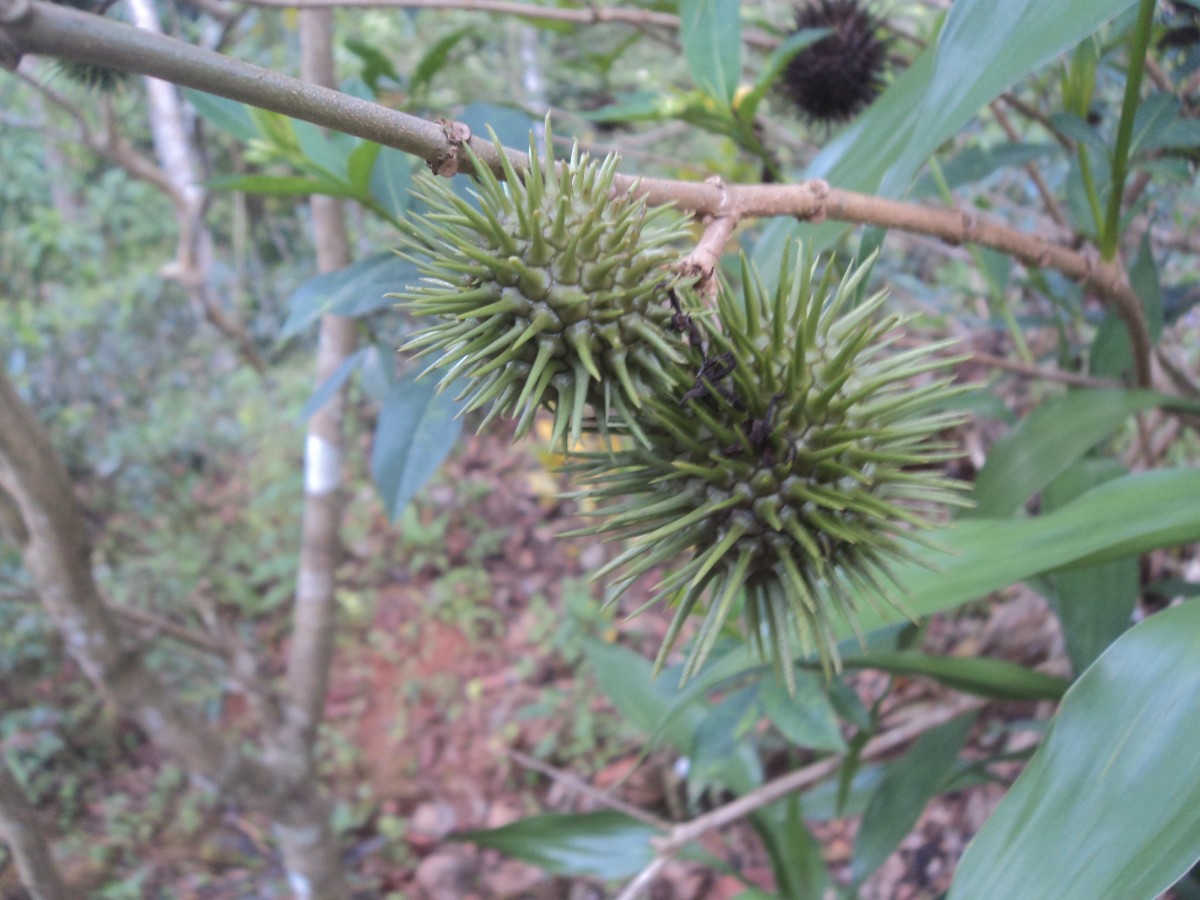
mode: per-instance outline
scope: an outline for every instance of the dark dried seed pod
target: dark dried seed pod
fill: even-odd
[[[882,22],[857,0],[815,0],[797,11],[796,30],[830,28],[832,33],[793,56],[782,73],[779,84],[782,91],[809,122],[830,125],[853,118],[875,99],[882,90],[889,42],[881,35]]]

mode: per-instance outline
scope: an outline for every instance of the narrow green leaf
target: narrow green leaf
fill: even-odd
[[[372,171],[382,148],[381,145],[368,141],[363,141],[347,156],[346,169],[346,177],[355,193],[356,199],[365,200],[370,197],[370,186],[372,179]]]
[[[909,651],[891,653],[881,652],[843,658],[843,666],[848,669],[874,668],[900,675],[923,675],[937,680],[954,689],[984,697],[1019,700],[1058,700],[1069,687],[1069,682],[1064,679],[1033,671],[1025,667],[1004,660],[979,657],[937,657]]]
[[[309,165],[302,167],[313,173],[326,173],[335,177],[347,170],[347,159],[361,140],[340,132],[328,131],[314,124],[298,119],[291,119],[292,126],[301,151]]]
[[[968,520],[935,532],[936,542],[945,549],[914,548],[915,561],[892,567],[898,581],[907,587],[906,606],[919,617],[960,605],[1023,579],[1067,567],[1084,566],[1200,540],[1200,469],[1168,469],[1134,474],[1102,484],[1056,512],[1026,519]],[[866,608],[858,615],[858,624],[865,633],[904,619],[899,612]],[[835,628],[840,639],[854,636],[850,627]]]
[[[754,762],[738,763],[737,759],[751,743],[747,738],[747,733],[754,725],[756,721],[758,685],[755,684],[729,694],[707,708],[706,713],[695,730],[689,752],[690,769],[688,774],[689,792],[694,796],[699,795],[708,784],[721,782],[723,774],[733,767],[740,768],[745,764],[755,784],[762,781],[762,772],[755,755]]]
[[[795,695],[791,696],[785,688],[774,680],[766,681],[762,686],[759,697],[763,713],[788,741],[796,746],[820,752],[839,753],[845,752],[847,747],[839,728],[839,720],[824,689],[824,679],[816,673],[799,669],[795,674]]]
[[[362,60],[361,78],[373,95],[378,95],[380,88],[379,81],[386,79],[398,88],[404,83],[389,56],[378,48],[362,40],[349,39],[344,42],[344,47]]]
[[[991,147],[970,146],[963,149],[942,165],[942,176],[950,190],[978,182],[998,171],[1012,168],[1051,157],[1061,157],[1065,151],[1060,145],[1052,143],[1020,143],[1001,143]],[[932,174],[924,174],[917,180],[912,192],[915,196],[936,195],[939,191]]]
[[[394,148],[385,147],[380,150],[371,171],[369,190],[370,196],[388,213],[397,218],[403,217],[409,207],[411,178],[416,162],[414,157]]]
[[[889,857],[916,823],[930,798],[936,794],[945,782],[974,722],[975,714],[968,714],[922,734],[903,757],[886,767],[883,781],[867,805],[857,833],[852,863],[853,882],[860,884]]]
[[[666,671],[657,678],[653,678],[651,663],[627,648],[594,640],[584,642],[585,655],[601,689],[625,719],[648,734],[659,734],[679,752],[689,754],[694,746],[697,734],[707,717],[708,704],[700,697],[677,707],[675,700],[680,695],[678,671]],[[756,752],[750,744],[743,742],[719,774],[720,780],[736,793],[745,793],[761,782],[761,769]]]
[[[804,177],[823,178],[836,187],[893,197],[902,193],[931,154],[972,119],[980,109],[1017,80],[1055,58],[1130,5],[1133,0],[1063,0],[1054,4],[1038,0],[955,0],[935,43],[924,49],[867,110],[826,145],[809,166]],[[815,250],[822,249],[847,230],[844,224],[833,222],[804,230]],[[761,271],[770,273],[778,268],[778,259],[755,258]]]
[[[757,80],[748,94],[742,99],[737,111],[743,121],[752,122],[758,107],[767,91],[793,56],[807,47],[829,35],[833,29],[825,28],[803,29],[789,36],[775,48],[765,62]]]
[[[1177,121],[1181,103],[1174,95],[1161,92],[1155,92],[1141,100],[1134,121],[1129,152],[1130,157],[1151,148],[1163,146],[1159,141],[1167,132],[1173,122]]]
[[[805,824],[802,814],[800,795],[794,794],[761,810],[751,816],[751,822],[768,851],[780,898],[819,898],[825,896],[828,880],[821,845],[813,836]]]
[[[741,53],[742,47],[740,13],[740,0],[680,0],[681,35],[685,57],[696,85],[725,108],[731,105],[741,75]]]
[[[1109,390],[1072,390],[1043,404],[1028,415],[990,450],[986,464],[977,476],[974,493],[975,508],[963,516],[982,518],[1012,515],[1022,508],[1026,501],[1092,448],[1115,432],[1132,414],[1170,401],[1169,397],[1151,391],[1113,389]]]
[[[604,123],[632,121],[654,121],[670,117],[672,114],[662,92],[652,91],[636,91],[616,95],[613,102],[595,110],[579,112],[579,116],[589,121]]]
[[[1099,565],[1050,574],[1046,579],[1053,593],[1052,602],[1061,624],[1068,653],[1076,673],[1082,672],[1129,626],[1138,595],[1140,576],[1138,559],[1128,557]],[[1046,512],[1057,510],[1092,488],[1127,474],[1124,466],[1115,458],[1081,459],[1045,488],[1041,508]]]
[[[428,47],[412,71],[410,82],[410,93],[417,94],[428,88],[436,74],[444,68],[454,47],[465,37],[476,32],[473,28],[464,27],[453,31],[440,38]]]
[[[301,421],[306,421],[330,399],[349,379],[358,367],[363,364],[367,354],[372,348],[366,347],[358,350],[345,359],[335,370],[313,393],[306,402],[301,413]]]
[[[259,136],[259,131],[245,104],[188,88],[183,90],[188,100],[204,120],[243,142],[247,142]]]
[[[453,401],[449,392],[439,392],[431,381],[417,381],[412,378],[401,378],[393,386],[390,395],[381,408],[374,438],[371,464],[372,476],[390,518],[394,521],[442,462],[453,447],[461,430],[461,420],[455,417],[461,406]]]
[[[979,110],[1023,76],[1043,66],[1072,47],[1132,4],[1132,0],[1060,0],[1054,4],[1041,0],[966,0],[952,4],[937,42],[935,65],[904,152],[892,163],[880,187],[888,196],[904,189],[915,172],[945,139],[958,132]]]
[[[649,839],[662,835],[656,828],[622,813],[607,810],[588,813],[541,815],[519,820],[503,827],[455,834],[454,838],[499,851],[557,875],[570,876],[596,876],[607,880],[632,877],[654,859],[654,851]]]
[[[315,276],[302,283],[288,299],[288,316],[280,332],[281,341],[301,332],[313,324],[324,314],[358,317],[395,305],[395,301],[385,295],[389,292],[403,289],[405,285],[417,281],[419,274],[414,264],[392,253],[386,252],[373,255],[346,268]]]
[[[951,886],[950,900],[1042,896],[1065,900],[1153,898],[1165,891],[1200,859],[1200,703],[1200,603],[1192,601],[1156,614],[1122,636],[1079,679],[1064,698],[1049,734],[1017,781],[967,849]]]

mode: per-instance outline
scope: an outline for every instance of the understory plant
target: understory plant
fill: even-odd
[[[961,898],[1189,896],[1186,874],[1200,855],[1200,724],[1194,543],[1199,537],[1194,231],[1199,59],[1191,4],[1136,0],[956,0],[952,5],[806,0],[800,9],[700,0],[646,7],[542,5],[480,28],[449,21],[447,7],[338,26],[353,32],[338,60],[362,63],[337,94],[116,20],[44,3],[0,0],[1,61],[44,53],[177,81],[210,132],[203,148],[228,179],[182,178],[170,205],[183,213],[192,184],[272,196],[267,206],[218,196],[195,205],[173,270],[219,329],[226,294],[257,321],[240,355],[284,359],[321,319],[321,383],[308,402],[306,497],[328,552],[297,574],[324,602],[298,602],[286,698],[271,692],[273,637],[256,673],[242,630],[207,614],[208,639],[190,642],[260,704],[262,744],[224,735],[145,677],[140,644],[108,626],[80,632],[147,590],[73,593],[91,571],[85,537],[105,524],[82,520],[65,472],[41,495],[52,455],[30,407],[62,368],[60,332],[14,313],[0,380],[0,480],[52,561],[17,547],[82,668],[158,743],[239,805],[270,818],[298,895],[317,873],[340,885],[345,861],[312,772],[339,595],[340,425],[315,414],[344,402],[370,427],[370,473],[394,521],[456,442],[464,410],[549,439],[594,537],[626,542],[599,574],[610,597],[671,607],[655,665],[609,630],[583,641],[587,670],[670,782],[669,804],[635,811],[591,790],[600,811],[540,816],[468,836],[565,876],[629,881],[622,900],[650,885],[673,856],[695,854],[746,885],[745,898],[853,896],[912,831],[935,795],[1003,781],[1008,795],[960,860],[946,852],[936,888]],[[54,216],[30,215],[33,185],[60,141],[108,171],[157,183],[141,122],[125,136],[120,125],[143,105],[137,78],[98,105],[22,71],[4,86],[5,124],[35,132],[17,177],[0,180],[0,275],[31,306],[72,310],[83,272],[113,290],[112,263],[152,219],[115,189],[100,242],[64,249]],[[354,239],[379,251],[346,266],[345,251],[292,293],[278,336],[269,300],[246,285],[287,283],[306,220],[288,205],[316,193],[358,204]],[[1046,598],[1066,649],[1030,658],[978,643],[980,620],[1028,589]],[[169,25],[276,62],[291,25],[204,9]],[[744,819],[772,864],[770,880],[700,852],[700,838]],[[532,118],[510,102],[519,82],[525,109],[554,107],[585,147],[556,161],[548,139],[519,154]],[[115,392],[113,410],[154,410],[95,366],[100,349],[85,341],[71,357],[86,391]],[[813,823],[860,815],[850,859],[826,861]],[[959,358],[990,390],[961,394],[945,368]],[[74,416],[76,443],[96,457],[95,417]],[[181,595],[151,631],[195,613]],[[273,770],[280,733],[301,765]],[[580,77],[541,79],[551,60]],[[330,323],[364,342],[325,340]],[[663,54],[651,30],[683,51]],[[385,294],[402,286],[402,314]],[[76,514],[65,528],[45,512]]]
[[[548,123],[542,159],[531,135],[528,169],[519,176],[499,141],[493,141],[507,180],[502,182],[472,155],[479,176],[474,205],[431,176],[418,179],[417,194],[430,208],[414,220],[407,240],[424,280],[397,295],[404,309],[427,323],[406,346],[431,356],[444,388],[459,384],[466,411],[490,404],[484,425],[499,414],[515,417],[517,437],[527,434],[539,408],[553,416],[552,441],[567,452],[566,470],[581,481],[599,524],[582,533],[626,540],[628,548],[596,574],[614,578],[615,596],[646,574],[659,573],[651,599],[676,608],[655,667],[661,669],[689,618],[701,619],[682,677],[699,670],[736,607],[741,608],[749,637],[794,692],[791,661],[797,653],[818,656],[827,670],[838,666],[836,626],[855,629],[856,608],[861,601],[903,609],[903,588],[890,572],[893,562],[907,558],[942,506],[959,501],[960,485],[939,473],[954,448],[937,436],[963,421],[960,414],[935,409],[955,393],[950,375],[916,380],[947,368],[946,341],[896,352],[902,317],[882,314],[886,290],[855,303],[872,260],[836,276],[834,263],[788,255],[770,292],[743,256],[736,289],[714,273],[715,290],[705,292],[679,273],[684,231],[668,210],[650,212],[632,188],[613,190],[616,157],[595,161],[575,148],[567,161],[556,162]],[[599,450],[572,453],[585,431],[602,439]]]

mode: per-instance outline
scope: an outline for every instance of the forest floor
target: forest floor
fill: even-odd
[[[625,619],[641,602],[625,598],[606,616],[600,613],[600,587],[585,580],[614,550],[593,540],[556,536],[581,524],[573,502],[559,499],[564,486],[527,450],[493,434],[469,438],[422,500],[418,520],[441,536],[437,553],[414,552],[378,590],[366,642],[346,640],[340,649],[329,709],[330,726],[361,753],[359,768],[381,813],[407,820],[403,839],[410,852],[400,861],[366,853],[360,871],[384,889],[427,898],[601,898],[615,892],[612,884],[551,878],[538,869],[449,838],[455,831],[502,826],[525,815],[598,809],[604,802],[574,785],[574,780],[666,819],[690,815],[673,771],[677,755],[662,747],[644,756],[645,738],[622,721],[582,664],[577,644],[586,635],[627,644],[652,657],[666,628],[667,616],[655,608]],[[945,890],[962,849],[1003,795],[1003,784],[991,783],[941,796],[932,802],[900,849],[861,889],[863,900],[934,898]],[[930,626],[923,645],[932,652],[999,656],[1065,675],[1066,665],[1056,621],[1036,594],[1015,590],[1001,602],[977,605]],[[951,695],[933,682],[865,672],[852,677],[855,689],[868,704],[883,696],[881,718],[899,720],[945,702]],[[743,882],[696,863],[672,862],[649,894],[658,900],[722,899],[745,891]],[[1019,751],[1037,740],[1028,731],[1005,732],[1006,721],[1048,718],[1053,705],[1008,703],[985,706],[971,737],[982,752]],[[752,883],[773,887],[768,859],[748,825],[710,836],[705,848],[730,862]],[[814,825],[830,872],[849,881],[856,816]],[[1016,776],[1019,763],[991,771],[1001,783]]]
[[[581,900],[615,895],[620,883],[558,877],[454,837],[457,832],[501,826],[532,814],[602,809],[608,796],[668,820],[687,818],[725,798],[705,798],[690,809],[677,775],[679,755],[663,745],[644,753],[647,737],[622,718],[592,678],[581,649],[587,639],[620,644],[652,657],[666,628],[666,614],[654,608],[627,619],[640,603],[632,596],[602,611],[601,588],[586,577],[615,552],[611,545],[557,534],[586,523],[543,458],[495,432],[466,438],[396,528],[365,493],[352,504],[342,582],[342,616],[321,757],[359,896],[438,900],[514,898]],[[110,722],[106,731],[116,747],[103,782],[80,786],[73,841],[63,848],[72,882],[95,884],[95,897],[246,898],[287,896],[265,821],[215,804],[186,783],[127,723]],[[941,796],[930,804],[907,839],[860,891],[864,900],[936,898],[947,886],[956,861],[1020,767],[1014,763],[990,771],[995,780]],[[972,605],[930,623],[922,646],[938,653],[995,655],[1063,675],[1066,665],[1056,621],[1036,595],[1016,589],[999,599]],[[955,696],[932,682],[862,671],[849,679],[867,706],[882,698],[879,713],[884,724],[918,717]],[[1005,723],[1048,718],[1049,704],[992,703],[981,709],[967,750],[1020,752],[1037,738]],[[725,900],[747,889],[743,882],[694,862],[672,861],[648,894],[656,900]],[[739,823],[701,842],[753,884],[773,889],[769,859],[750,827]],[[813,823],[826,865],[835,880],[849,881],[857,816]],[[224,695],[216,715],[231,729],[250,721],[237,695]],[[784,752],[763,761],[769,778],[811,758]],[[0,871],[0,898],[18,898],[12,865]],[[287,648],[264,627],[277,671]],[[43,686],[46,693],[69,689],[70,672]]]

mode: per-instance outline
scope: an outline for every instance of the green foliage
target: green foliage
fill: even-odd
[[[951,898],[1019,896],[1033,890],[1057,897],[1158,897],[1200,859],[1200,758],[1192,751],[1200,737],[1200,713],[1194,699],[1200,687],[1200,603],[1190,602],[1151,617],[1119,639],[1081,676],[1063,701],[1051,731],[1024,772],[968,848],[955,879]]]
[[[490,407],[485,422],[498,413],[517,420],[516,437],[529,433],[536,411],[546,407],[554,412],[553,445],[575,446],[584,430],[585,406],[595,410],[596,427],[606,429],[608,410],[615,407],[624,422],[632,422],[645,394],[685,357],[660,298],[667,264],[678,255],[675,246],[686,233],[669,210],[651,210],[631,191],[613,192],[616,157],[594,162],[575,150],[559,170],[554,161],[551,130],[546,128],[545,161],[539,163],[536,142],[530,137],[530,171],[520,179],[497,140],[506,173],[504,186],[485,166],[477,165],[479,209],[453,192],[442,180],[427,178],[417,182],[417,194],[431,209],[407,231],[406,251],[415,253],[424,281],[395,295],[412,314],[435,319],[404,346],[418,357],[434,355],[430,369],[444,369],[442,388],[460,377],[466,383],[461,395],[467,411]]]
[[[654,858],[648,839],[658,834],[658,830],[627,815],[610,810],[592,813],[560,815],[550,814],[527,818],[497,829],[461,833],[458,837],[530,862],[556,874],[571,875],[593,875],[608,879],[624,878],[635,874]]]
[[[6,129],[0,151],[0,337],[0,360],[52,430],[90,512],[101,580],[113,603],[144,606],[194,623],[193,596],[240,620],[239,632],[272,623],[294,580],[301,377],[295,364],[324,312],[353,316],[365,345],[307,399],[302,418],[350,383],[380,409],[369,459],[411,570],[430,568],[437,613],[483,635],[499,624],[480,559],[500,538],[482,534],[461,571],[451,571],[445,540],[453,513],[412,501],[458,434],[454,396],[395,368],[392,350],[411,330],[382,293],[420,277],[412,263],[391,253],[367,253],[351,268],[309,280],[297,204],[313,192],[355,200],[370,217],[356,223],[358,247],[385,248],[414,211],[433,223],[422,248],[444,256],[446,228],[499,234],[492,220],[532,208],[517,181],[477,185],[483,207],[467,197],[466,179],[408,192],[418,160],[297,121],[193,93],[199,115],[222,132],[205,146],[225,194],[212,203],[217,285],[262,347],[281,337],[269,385],[238,371],[228,350],[205,334],[157,269],[175,251],[167,201],[145,185],[60,140],[74,202],[50,206],[53,168],[34,129]],[[694,347],[666,304],[655,268],[679,254],[665,237],[638,288],[646,332],[670,350],[623,380],[612,342],[542,352],[544,334],[513,333],[507,349],[536,351],[500,389],[502,407],[530,424],[539,408],[552,411],[556,441],[569,444],[619,417],[585,467],[627,466],[609,485],[616,522],[644,534],[623,559],[682,603],[671,638],[689,644],[688,687],[664,650],[665,678],[625,647],[589,638],[608,622],[576,585],[568,624],[547,604],[543,640],[569,661],[585,659],[625,725],[563,688],[528,716],[580,707],[537,753],[591,762],[606,757],[631,728],[683,758],[690,803],[753,791],[768,771],[842,754],[837,778],[753,815],[781,896],[818,896],[830,883],[806,821],[863,812],[853,874],[859,884],[892,852],[931,795],[985,778],[984,765],[955,764],[968,722],[951,722],[890,763],[861,765],[858,755],[879,724],[839,673],[826,677],[813,650],[843,637],[841,663],[1003,699],[1058,699],[1065,682],[1000,659],[931,657],[914,642],[903,610],[870,604],[875,587],[836,575],[839,540],[858,549],[879,535],[844,525],[827,492],[815,494],[816,551],[790,532],[787,554],[760,552],[730,514],[712,526],[714,478],[768,452],[783,467],[782,429],[751,438],[752,426],[786,421],[824,393],[795,398],[784,361],[801,342],[751,323],[754,299],[787,297],[796,236],[819,249],[845,237],[845,224],[811,225],[787,219],[743,224],[736,237],[762,275],[721,293],[719,319],[681,293],[679,315],[692,315],[712,349]],[[1110,253],[1146,234],[1126,264],[1153,336],[1194,370],[1194,272],[1160,234],[1194,226],[1193,168],[1200,135],[1188,99],[1141,85],[1136,66],[1146,47],[1172,87],[1197,71],[1195,49],[1156,42],[1168,25],[1136,21],[1132,0],[957,0],[944,15],[900,5],[896,30],[920,36],[927,49],[892,48],[908,62],[865,114],[834,135],[793,123],[770,92],[788,60],[825,34],[801,33],[760,54],[742,43],[752,27],[783,33],[790,12],[717,0],[684,0],[677,55],[615,25],[582,29],[533,17],[543,58],[571,71],[534,100],[578,115],[580,137],[651,151],[636,163],[638,173],[798,180],[803,172],[841,187],[893,196],[932,196],[963,211]],[[952,896],[1150,896],[1167,888],[1196,858],[1194,743],[1195,602],[1166,611],[1125,634],[1139,587],[1139,553],[1200,540],[1194,436],[1173,437],[1157,461],[1147,456],[1159,412],[1190,408],[1176,397],[1118,387],[1038,389],[980,395],[926,408],[930,422],[953,423],[956,409],[993,410],[1007,433],[990,446],[975,482],[976,509],[941,531],[933,548],[886,528],[896,597],[920,620],[1023,581],[1052,599],[1078,679],[1034,761],[964,859]],[[863,244],[882,247],[874,275],[894,286],[887,313],[922,309],[908,337],[928,347],[923,328],[970,330],[981,348],[1118,382],[1131,371],[1129,339],[1119,318],[1062,277],[991,251],[947,258],[906,243],[903,257],[876,231]],[[490,103],[513,101],[520,25],[443,10],[343,22],[352,91],[424,114],[492,125],[508,146],[525,139],[528,116]],[[470,838],[569,875],[630,875],[652,855],[648,825],[608,814],[534,820]],[[28,791],[73,824],[92,759],[72,759],[76,728],[91,706],[56,717],[40,702],[0,718],[0,729]],[[177,782],[166,772],[143,807],[118,794],[95,806],[112,841],[89,851],[129,876],[97,896],[139,896],[153,886],[134,849],[171,810]],[[7,599],[0,609],[0,663],[7,684],[60,675],[44,619]],[[292,36],[279,21],[250,17],[229,30],[240,55],[281,66]],[[481,335],[461,308],[460,270],[434,269],[448,357]],[[147,656],[194,700],[220,699],[203,667],[161,642]],[[134,83],[104,101],[134,148],[151,146]],[[770,627],[773,612],[804,615],[805,604],[859,606],[860,646],[850,621],[808,619],[808,632]],[[1,106],[13,120],[43,116],[58,133],[76,125],[23,99],[23,84],[4,82]],[[1013,139],[980,110],[1008,91],[1020,139]],[[339,804],[345,835],[370,827],[368,798]],[[697,379],[696,368],[731,352],[737,363],[726,379]],[[1196,594],[1170,567],[1155,589],[1167,598]],[[742,507],[769,524],[776,483]],[[0,550],[5,592],[25,589],[8,548]],[[844,302],[866,321],[876,301],[858,288]],[[376,828],[398,844],[404,822],[387,812]],[[697,635],[681,622],[707,602],[710,622]],[[1063,220],[1044,228],[1042,190],[1060,207]],[[747,646],[766,637],[774,675]],[[447,204],[458,218],[452,228],[425,207]],[[176,810],[187,828],[202,820],[193,802]],[[85,93],[62,82],[56,86],[91,113]],[[104,758],[118,755],[114,742],[89,732]],[[617,493],[661,503],[654,515]],[[1127,459],[1141,415],[1140,457]],[[705,490],[672,491],[693,475]],[[486,405],[488,384],[468,394]],[[595,387],[615,372],[608,397]]]
[[[634,441],[612,453],[584,453],[570,469],[584,479],[589,494],[601,501],[595,533],[631,538],[628,549],[598,574],[625,569],[615,584],[619,591],[662,564],[683,556],[688,560],[660,581],[652,599],[669,599],[677,607],[656,665],[661,667],[687,619],[699,612],[702,595],[709,594],[708,609],[683,674],[687,678],[705,661],[743,592],[747,632],[790,684],[794,653],[818,654],[827,665],[836,664],[834,623],[855,625],[856,599],[872,606],[903,603],[891,572],[893,563],[908,556],[910,531],[931,528],[928,512],[956,500],[957,484],[922,468],[945,460],[947,447],[931,438],[961,421],[957,414],[933,411],[934,402],[953,393],[946,378],[911,387],[914,378],[947,365],[931,356],[938,346],[897,354],[885,353],[901,321],[876,315],[887,297],[881,292],[852,310],[849,303],[868,266],[851,271],[834,289],[831,266],[818,282],[816,265],[801,258],[784,271],[773,295],[744,264],[742,292],[722,291],[698,376],[683,368],[646,404],[648,413]]]

